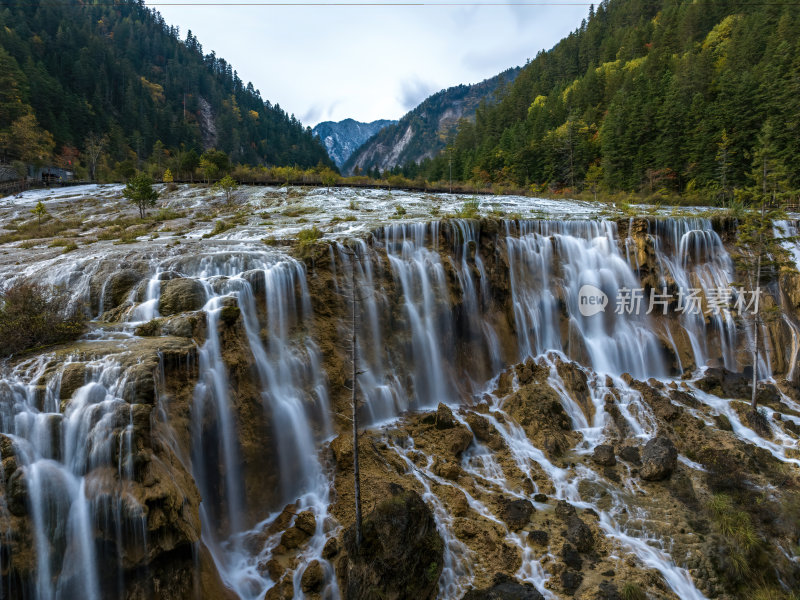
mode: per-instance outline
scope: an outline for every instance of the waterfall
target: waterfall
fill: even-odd
[[[646,306],[629,314],[617,314],[613,303],[623,289],[632,290],[640,287],[639,280],[619,249],[615,223],[601,221],[523,221],[506,223],[506,239],[514,315],[519,348],[519,360],[540,355],[549,350],[563,351],[601,373],[620,374],[626,372],[640,378],[665,374],[659,341],[645,312]],[[585,316],[580,310],[580,289],[586,285],[595,287],[604,293],[609,303],[603,313]],[[560,322],[562,310],[567,331],[562,334]]]
[[[125,492],[132,473],[125,459],[130,456],[129,448],[118,451],[117,444],[128,445],[132,434],[132,404],[125,400],[127,373],[112,356],[86,363],[85,383],[77,389],[63,412],[60,399],[60,378],[71,359],[64,361],[43,391],[37,383],[53,363],[53,355],[43,354],[39,358],[22,362],[0,381],[0,428],[13,446],[17,467],[13,477],[26,487],[27,509],[31,519],[36,557],[36,578],[30,583],[35,598],[45,600],[79,596],[90,599],[101,598],[95,532],[98,521],[114,528],[115,549],[118,562],[127,543],[143,548],[147,542],[143,508]],[[109,467],[116,476],[104,473]],[[117,579],[122,583],[121,565]],[[112,494],[110,501],[106,501],[110,490]]]
[[[211,551],[223,579],[243,598],[261,598],[273,582],[256,568],[256,563],[265,560],[261,548],[255,555],[245,543],[248,536],[265,528],[271,518],[265,512],[257,522],[248,522],[244,517],[258,507],[250,507],[244,493],[245,479],[240,435],[242,411],[233,404],[234,393],[223,354],[223,343],[220,337],[221,316],[226,307],[238,307],[257,376],[257,388],[265,416],[271,425],[280,478],[277,500],[281,505],[299,499],[299,509],[312,509],[320,527],[303,559],[306,563],[319,557],[325,538],[321,528],[328,508],[328,478],[317,457],[317,443],[330,435],[331,427],[326,385],[319,350],[307,330],[311,315],[310,299],[303,266],[297,261],[276,253],[238,250],[234,248],[170,262],[169,270],[199,280],[206,291],[207,338],[199,353],[200,378],[194,391],[192,469],[202,496],[203,539]],[[204,431],[205,415],[212,417],[213,428]],[[306,330],[299,344],[294,336],[297,328]],[[264,305],[257,306],[258,293],[264,294]]]

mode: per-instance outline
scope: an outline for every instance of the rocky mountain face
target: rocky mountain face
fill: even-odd
[[[78,246],[66,253],[49,238],[17,239],[31,196],[1,206],[6,225],[0,264],[6,286],[33,277],[43,284],[66,284],[93,320],[90,333],[75,343],[32,352],[3,362],[0,383],[0,547],[3,593],[9,597],[242,598],[652,598],[675,599],[782,597],[800,585],[797,540],[800,535],[800,375],[798,371],[800,275],[788,268],[762,282],[769,317],[758,325],[743,308],[699,314],[617,313],[612,302],[605,312],[585,317],[578,301],[580,286],[593,284],[613,299],[620,289],[697,290],[707,303],[717,286],[733,285],[746,275],[737,269],[736,222],[728,218],[468,219],[383,218],[354,234],[353,224],[315,210],[316,192],[240,190],[235,207],[197,187],[163,191],[161,219],[126,225],[118,187],[90,188],[47,199],[48,212],[66,226],[57,234]],[[355,317],[363,543],[355,544],[352,413],[352,295],[358,294]],[[759,413],[748,409],[753,362],[749,343],[757,325],[764,341],[757,360]],[[283,217],[290,213],[314,220],[326,235],[311,242]],[[365,192],[354,209],[366,220],[380,201]],[[348,198],[320,190],[319,202],[347,204]],[[775,228],[792,235],[798,223],[788,220]],[[263,242],[266,219],[280,223]]]
[[[456,126],[461,119],[472,119],[481,102],[493,102],[497,91],[515,79],[521,69],[512,68],[477,84],[455,86],[441,91],[428,98],[393,125],[382,130],[365,143],[344,163],[343,172],[350,174],[356,166],[362,171],[377,168],[381,171],[409,163],[418,163],[425,158],[432,158],[445,147],[448,136],[455,132]]]
[[[396,120],[378,120],[367,123],[359,122],[352,119],[347,119],[337,122],[327,121],[317,124],[312,130],[313,134],[321,140],[331,158],[340,169],[348,159],[362,144],[385,127],[395,124]]]

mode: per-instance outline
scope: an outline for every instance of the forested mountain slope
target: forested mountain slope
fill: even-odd
[[[437,92],[401,118],[398,123],[383,129],[360,147],[344,165],[343,172],[350,173],[357,166],[361,172],[391,169],[398,165],[417,163],[426,158],[434,157],[444,146],[460,120],[472,118],[480,102],[493,102],[496,93],[517,76],[520,68],[511,68],[496,76],[473,85],[459,85]]]
[[[169,26],[157,12],[147,9],[142,3],[127,0],[115,3],[54,2],[10,3],[0,7],[0,160],[46,161],[44,155],[53,150],[65,160],[77,150],[85,153],[89,137],[105,138],[102,145],[110,161],[142,160],[163,149],[196,149],[197,153],[212,147],[227,153],[232,161],[254,164],[331,164],[322,145],[294,118],[277,106],[264,101],[252,84],[245,84],[230,64],[212,52],[204,56],[200,42],[189,31],[182,41],[177,27]]]
[[[553,189],[605,184],[610,190],[685,191],[701,190],[729,198],[736,187],[766,184],[777,191],[800,186],[800,14],[794,6],[764,3],[627,0],[606,0],[572,33],[551,50],[540,54],[524,68],[500,102],[478,108],[475,121],[462,123],[451,153],[454,179],[519,185],[548,184]],[[445,153],[423,166],[424,175],[434,180],[446,177],[449,154]]]

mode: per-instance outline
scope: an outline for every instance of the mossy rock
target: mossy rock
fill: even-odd
[[[159,312],[164,316],[170,316],[181,312],[194,311],[199,310],[206,303],[206,293],[202,283],[196,280],[188,278],[178,278],[166,282],[162,285],[159,308]]]

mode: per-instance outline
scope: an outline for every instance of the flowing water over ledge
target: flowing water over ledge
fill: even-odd
[[[789,470],[798,468],[799,403],[781,386],[764,412],[773,435],[764,437],[744,418],[739,400],[708,392],[706,368],[738,372],[753,363],[748,349],[754,323],[730,308],[713,315],[617,313],[613,304],[622,291],[645,287],[681,295],[698,288],[703,298],[737,283],[728,223],[707,218],[603,219],[598,206],[500,197],[490,202],[508,211],[550,211],[549,219],[430,220],[425,210],[456,211],[463,198],[339,190],[292,197],[291,190],[249,190],[245,200],[269,213],[207,238],[213,228],[196,218],[205,201],[202,190],[186,187],[167,197],[166,206],[190,212],[157,238],[122,245],[100,240],[63,255],[43,244],[26,251],[7,243],[1,263],[5,286],[25,278],[66,287],[96,322],[79,343],[5,364],[0,393],[4,493],[0,507],[0,558],[5,596],[44,598],[149,597],[148,580],[172,581],[172,597],[208,596],[224,588],[239,598],[341,596],[329,543],[350,526],[348,472],[336,449],[348,430],[350,301],[357,296],[360,420],[368,428],[366,503],[374,503],[383,478],[417,490],[430,508],[444,546],[438,597],[457,598],[491,580],[491,569],[503,569],[548,597],[568,595],[557,540],[538,548],[529,541],[530,524],[518,530],[505,522],[500,497],[532,502],[537,515],[552,515],[557,500],[573,505],[599,538],[594,560],[628,574],[653,569],[663,596],[698,599],[721,594],[719,584],[694,579],[705,567],[693,534],[670,532],[660,491],[639,480],[636,468],[621,462],[612,471],[590,460],[599,445],[640,446],[657,435],[670,436],[682,450],[679,433],[662,414],[677,411],[693,422],[715,428],[724,416],[734,442],[760,449]],[[782,319],[760,326],[764,343],[756,366],[760,378],[797,384],[798,328],[791,292],[772,289]],[[263,244],[261,238],[290,236],[308,225],[287,214],[294,205],[328,226],[327,240],[307,250]],[[47,199],[50,211],[119,211],[116,187]],[[420,419],[443,403],[468,443],[452,456]],[[579,290],[588,283],[611,301],[602,314],[583,315]],[[462,514],[496,538],[499,560],[488,556]],[[565,417],[561,430],[527,413],[552,402]],[[706,467],[682,454],[678,471],[682,478],[698,478]],[[40,195],[27,194],[3,210],[20,216]],[[396,202],[410,208],[409,218],[391,219]],[[351,211],[357,220],[330,224],[330,216]],[[81,235],[90,237],[103,227],[101,215]],[[790,236],[798,225],[791,220],[775,227]],[[594,570],[577,591],[590,594]],[[796,242],[786,239],[787,249],[800,256]],[[796,549],[779,546],[792,562]]]

